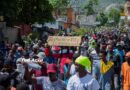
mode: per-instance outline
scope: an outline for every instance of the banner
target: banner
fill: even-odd
[[[80,46],[81,41],[81,37],[75,36],[49,36],[47,41],[50,46]]]

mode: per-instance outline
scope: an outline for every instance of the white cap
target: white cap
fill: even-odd
[[[44,52],[40,52],[36,55],[41,59],[43,59],[45,57],[45,53]]]
[[[39,45],[35,44],[33,45],[33,49],[35,49],[39,47],[37,46]]]

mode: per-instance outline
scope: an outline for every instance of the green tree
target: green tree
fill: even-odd
[[[95,13],[96,12],[95,7],[97,4],[98,6],[98,0],[89,0],[85,6],[84,8],[86,13],[88,14],[86,15],[91,15]]]
[[[107,23],[108,19],[107,15],[102,12],[98,15],[97,14],[96,21],[100,22],[100,25],[99,26],[105,25]]]
[[[9,22],[6,23],[8,24],[12,24],[15,20],[17,16],[17,6],[16,8],[17,1],[15,0],[1,0],[0,3],[0,16],[4,16],[4,20]]]
[[[69,5],[70,4],[70,0],[49,0],[50,3],[53,7],[55,13],[61,14],[65,14],[66,10],[66,9]]]
[[[120,10],[116,9],[117,8],[112,8],[109,12],[108,16],[109,20],[114,20],[114,25],[117,25],[119,23],[120,19]]]
[[[37,22],[42,23],[50,21],[54,20],[53,19],[52,12],[53,8],[51,4],[50,5],[48,0],[17,0],[17,6],[18,10],[17,15],[18,15],[17,17],[17,21],[22,22],[27,24],[32,23],[33,23]]]
[[[52,5],[54,9],[58,9],[65,8],[69,5],[70,1],[71,0],[49,0],[50,4]]]
[[[52,14],[52,12],[53,8],[51,4],[50,5],[48,0],[1,0],[0,5],[0,15],[4,16],[6,22],[11,24],[15,22],[16,23],[20,23],[31,24],[36,22],[43,23],[45,22],[54,20]]]

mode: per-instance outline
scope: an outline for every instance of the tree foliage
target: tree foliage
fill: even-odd
[[[37,22],[41,22],[42,24],[42,22],[51,21],[53,19],[52,14],[53,7],[50,5],[48,0],[17,0],[18,2],[17,7],[18,5],[18,20],[20,20],[20,22],[31,23]]]
[[[70,1],[71,0],[49,0],[50,4],[52,5],[54,9],[58,9],[65,8],[69,5]]]
[[[60,12],[61,14],[65,12],[66,8],[69,6],[70,2],[70,0],[49,0],[50,3],[53,7],[54,11]]]
[[[91,15],[95,13],[95,6],[98,5],[98,0],[89,0],[85,6],[84,8],[87,14],[87,15]]]
[[[17,4],[16,0],[1,0],[0,3],[0,16],[4,16],[4,20],[7,21],[9,22],[7,23],[11,23],[14,22],[17,16],[17,9],[16,4]]]
[[[108,19],[107,15],[102,12],[98,15],[97,14],[96,21],[99,21],[100,22],[100,26],[105,25],[107,23]]]
[[[109,13],[108,16],[109,20],[112,20],[113,18],[114,22],[114,23],[118,24],[120,19],[120,10],[116,9],[117,8],[112,8]]]
[[[48,0],[2,0],[0,3],[0,14],[4,16],[6,18],[7,18],[9,19],[5,21],[9,22],[7,21],[9,20],[13,21],[12,22],[23,23],[29,24],[37,22],[43,23],[44,22],[51,21],[53,20],[52,13],[53,8],[51,4],[50,5]]]
[[[103,12],[98,14],[96,18],[97,19],[95,20],[100,22],[100,25],[98,26],[108,25],[109,26],[113,26],[114,25],[115,26],[116,24],[117,26],[120,20],[120,10],[119,10],[116,8],[112,8],[106,13]]]

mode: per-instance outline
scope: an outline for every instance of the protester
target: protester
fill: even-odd
[[[76,53],[73,55],[73,60],[71,64],[69,65],[71,65],[69,69],[68,68],[67,76],[65,77],[69,78],[71,78],[69,77],[76,74],[75,66],[75,62],[76,58],[78,58],[80,56],[78,52],[74,52]]]
[[[123,90],[130,90],[130,52],[127,52],[125,56],[125,60],[126,60],[122,65],[122,78]]]
[[[11,76],[9,81],[8,80],[7,88],[11,86],[11,90],[15,90],[17,89],[17,85],[23,88],[25,84],[25,86],[32,86],[32,90],[50,90],[55,88],[57,90],[82,90],[86,89],[91,90],[98,90],[99,88],[103,90],[113,90],[113,89],[117,90],[121,89],[121,82],[123,82],[123,86],[126,86],[126,87],[123,87],[124,90],[128,90],[127,89],[127,85],[130,83],[126,73],[126,72],[130,73],[126,69],[130,67],[127,64],[129,60],[129,55],[124,56],[126,52],[130,51],[130,40],[129,33],[124,33],[117,29],[110,30],[106,28],[96,32],[84,33],[79,47],[71,46],[61,46],[55,45],[50,46],[46,43],[36,38],[35,41],[31,40],[31,41],[26,43],[28,44],[24,46],[17,42],[10,44],[12,43],[7,43],[7,44],[4,42],[0,43],[0,70],[1,68],[0,76],[4,74]],[[6,90],[6,85],[0,84],[0,88],[4,87]],[[123,78],[121,78],[121,71],[122,73]],[[34,78],[35,83],[32,83],[32,82]],[[124,63],[123,64],[125,58],[126,62]],[[15,77],[12,76],[13,74]],[[122,70],[121,68],[122,65]],[[26,84],[24,83],[27,82]]]
[[[114,60],[113,59],[114,63],[114,68],[115,74],[115,78],[116,78],[118,79],[114,81],[115,83],[115,88],[120,88],[121,84],[121,66],[124,61],[124,55],[125,51],[124,53],[123,49],[121,45],[117,45],[115,49],[114,50],[114,56],[113,54]]]
[[[60,74],[63,75],[63,79],[66,84],[68,83],[68,79],[67,76],[68,78],[67,73],[68,73],[70,69],[70,65],[72,62],[72,60],[68,58],[62,58],[60,66],[61,67],[60,70]]]
[[[87,59],[88,58],[84,57],[81,56],[77,58],[75,62],[75,68],[77,72],[76,74],[69,79],[67,86],[67,90],[99,90],[99,88],[100,88],[98,83],[96,79],[89,74],[86,70],[86,68],[88,64],[87,63]]]
[[[47,76],[47,71],[46,64],[43,62],[42,62],[44,57],[45,56],[43,52],[39,52],[37,56],[34,58],[38,60],[42,60],[42,61],[37,63],[41,66],[41,69],[33,69],[33,67],[31,71],[32,75],[36,76],[34,77]],[[40,85],[34,84],[34,90],[42,90],[42,85]]]
[[[42,90],[66,90],[66,86],[64,82],[62,80],[58,79],[57,73],[58,71],[57,65],[53,64],[48,64],[47,73],[48,73],[48,77],[40,76],[42,77],[35,77],[33,78],[34,80],[37,84],[41,84],[42,86]]]
[[[106,58],[106,52],[100,52],[99,55],[100,59],[99,64],[98,62],[95,66],[94,73],[95,77],[98,81],[100,85],[100,88],[103,90],[113,90],[114,88],[114,67],[113,69],[114,63],[113,64],[112,60],[107,61]]]

